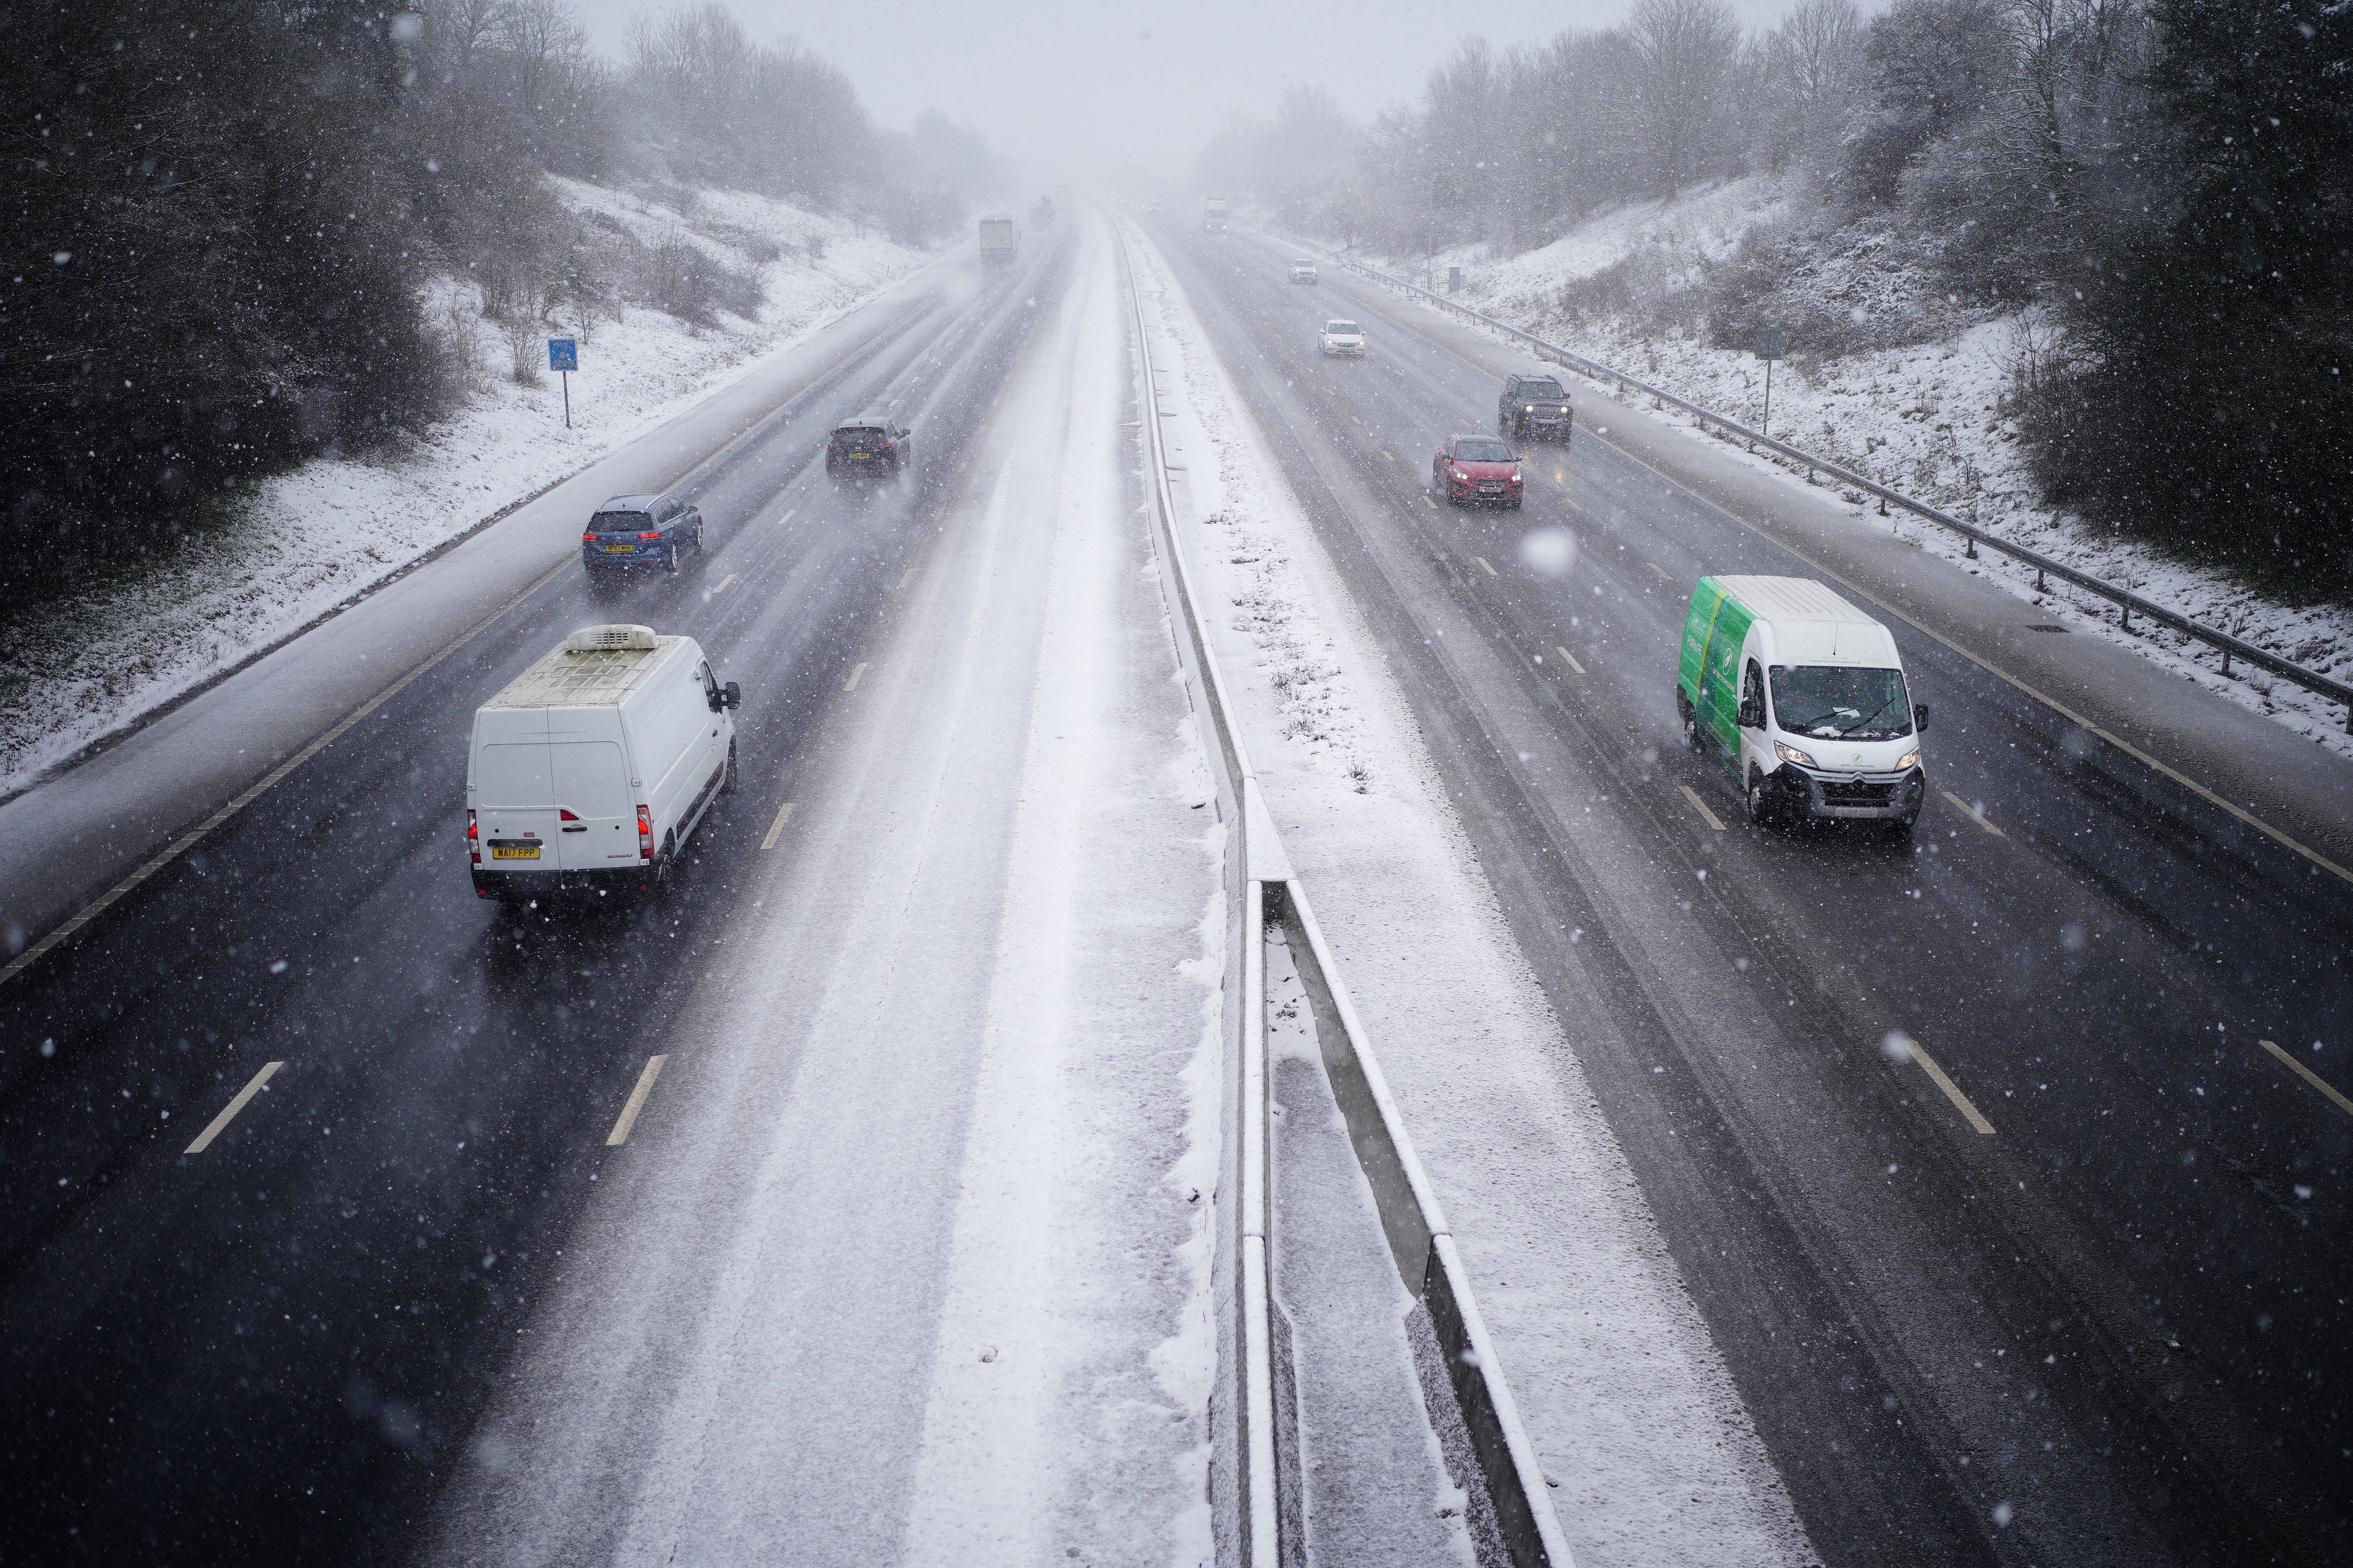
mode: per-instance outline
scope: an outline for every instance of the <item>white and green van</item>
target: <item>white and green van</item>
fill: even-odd
[[[1887,629],[1816,581],[1746,575],[1702,578],[1690,598],[1682,647],[1676,700],[1687,742],[1694,750],[1716,750],[1743,784],[1750,820],[1760,824],[1787,819],[1870,819],[1893,821],[1908,832],[1921,809],[1926,791],[1919,735],[1927,724],[1927,709],[1912,704],[1897,647]]]

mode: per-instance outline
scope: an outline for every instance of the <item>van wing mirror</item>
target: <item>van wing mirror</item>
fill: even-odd
[[[725,708],[732,710],[740,708],[742,696],[739,683],[730,681],[725,683],[722,690],[722,695]]]
[[[1929,709],[1926,704],[1914,706],[1913,714],[1915,732],[1924,731],[1929,725]]]
[[[1753,700],[1742,701],[1737,710],[1737,725],[1741,728],[1752,729],[1763,727],[1765,721],[1764,711],[1762,703]]]

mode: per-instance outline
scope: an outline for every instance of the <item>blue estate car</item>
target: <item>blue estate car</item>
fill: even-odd
[[[681,551],[702,549],[703,522],[699,510],[681,498],[663,494],[615,496],[595,512],[583,537],[583,563],[592,574],[622,567],[658,565],[670,572],[678,571]]]

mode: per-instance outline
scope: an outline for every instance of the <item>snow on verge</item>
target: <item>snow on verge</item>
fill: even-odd
[[[403,454],[322,458],[263,482],[226,518],[198,524],[171,555],[17,616],[0,661],[0,799],[25,787],[44,771],[343,605],[428,552],[670,417],[751,357],[804,336],[929,259],[923,254],[828,217],[745,193],[702,192],[675,206],[605,187],[554,181],[566,204],[650,240],[676,235],[738,270],[757,270],[768,298],[754,319],[722,315],[712,329],[694,329],[658,310],[632,306],[576,327],[583,369],[570,377],[572,428],[564,427],[562,384],[551,374],[530,385],[512,378],[510,351],[471,286],[442,281],[427,304],[436,328],[475,355],[476,389],[465,405]],[[550,331],[532,333],[531,352],[543,363]],[[779,254],[763,266],[744,246]]]
[[[1201,573],[1202,601],[1267,797],[1292,860],[1301,868],[1461,1247],[1581,1564],[1804,1564],[1818,1560],[1578,1066],[1574,1048],[1519,952],[1421,741],[1410,707],[1179,289],[1146,247],[1138,270],[1156,358],[1176,374],[1166,408],[1195,513],[1176,524]],[[1312,656],[1311,705],[1275,681],[1292,647]]]
[[[2353,681],[2353,605],[2281,603],[2222,572],[2187,563],[2042,502],[2004,398],[2021,355],[2048,348],[2052,328],[2031,311],[1986,318],[1944,341],[1779,363],[1773,379],[1770,434],[1901,492],[2320,673]],[[1754,427],[1765,415],[1763,364],[1745,351],[1712,348],[1694,329],[1643,325],[1641,310],[1581,323],[1562,306],[1562,287],[1637,256],[1656,260],[1651,275],[1671,286],[1691,283],[1706,263],[1728,254],[1749,227],[1787,217],[1789,203],[1770,177],[1755,176],[1694,191],[1678,201],[1636,203],[1599,215],[1545,247],[1497,261],[1475,247],[1436,257],[1434,277],[1461,267],[1463,304]],[[2141,619],[2126,630],[2116,605],[2063,584],[2038,592],[2033,569],[1991,552],[1971,561],[1964,540],[1914,517],[1880,518],[1858,492],[1846,492],[1846,510],[1862,526],[1898,529],[1927,550],[2000,584],[2070,627],[2135,649],[2167,669],[2343,754],[2353,755],[2343,705],[2240,663],[2224,677],[2218,650]],[[1416,259],[1377,262],[1395,276],[1413,278],[1422,268]],[[1800,483],[1803,476],[1758,456],[1746,460]],[[1680,415],[1657,416],[1694,434],[1722,439]]]

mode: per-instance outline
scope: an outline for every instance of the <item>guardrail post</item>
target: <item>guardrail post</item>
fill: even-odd
[[[1976,539],[1974,534],[1965,535],[1965,558],[1973,560],[1978,559],[1978,552],[1976,547]]]
[[[2231,666],[2232,653],[2228,647],[2221,647],[2221,673],[2224,678],[2228,678],[2231,673]]]
[[[2130,626],[2131,607],[2129,604],[2120,602],[2120,628],[2129,632]]]

